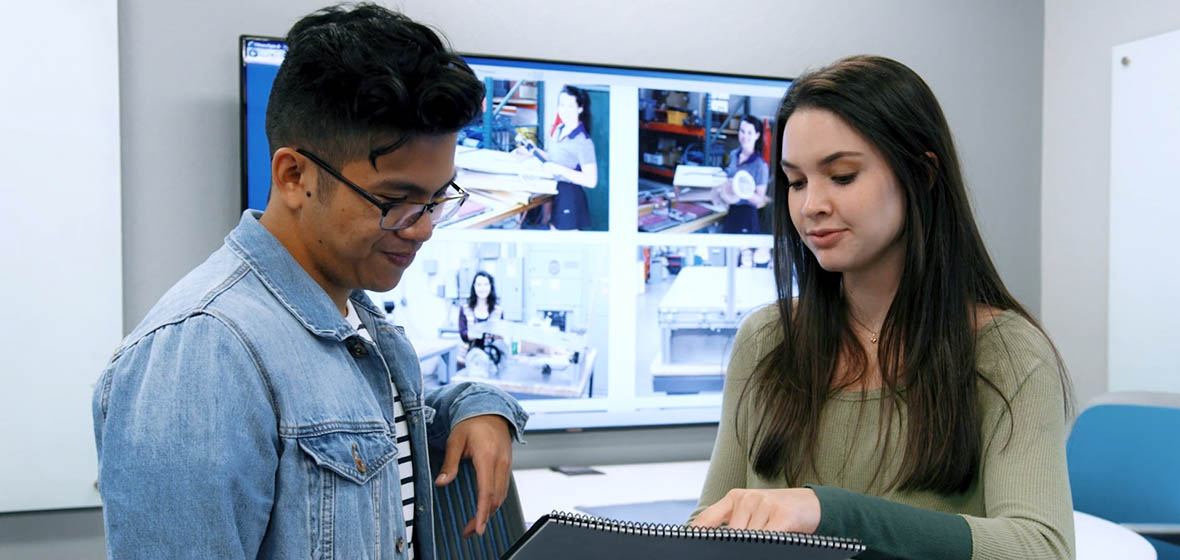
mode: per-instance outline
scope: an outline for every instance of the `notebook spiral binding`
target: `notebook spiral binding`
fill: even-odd
[[[617,533],[678,538],[719,540],[745,542],[775,542],[829,549],[842,549],[854,554],[863,552],[866,548],[859,540],[841,537],[831,537],[789,532],[700,527],[614,520],[582,514],[563,512],[554,510],[548,516],[551,521],[561,524]]]

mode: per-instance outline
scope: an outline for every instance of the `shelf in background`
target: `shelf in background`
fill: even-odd
[[[520,107],[524,107],[536,109],[537,107],[537,99],[527,99],[513,98],[508,100],[507,105]],[[496,97],[492,99],[494,105],[498,105],[504,101],[504,97]]]
[[[647,172],[669,178],[670,179],[674,177],[675,173],[673,169],[669,169],[665,167],[656,166],[648,164],[640,164],[639,167],[640,171]]]
[[[679,125],[674,125],[666,123],[650,122],[640,122],[640,129],[699,137],[703,138],[705,135],[705,130],[701,127],[691,127]]]

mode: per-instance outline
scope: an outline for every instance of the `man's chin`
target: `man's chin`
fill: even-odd
[[[374,292],[387,292],[395,288],[400,283],[401,275],[400,273],[390,277],[375,279],[366,285],[363,289]]]

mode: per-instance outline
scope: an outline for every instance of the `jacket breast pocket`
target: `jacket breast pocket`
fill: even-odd
[[[396,443],[383,431],[338,431],[329,433],[298,438],[298,444],[308,460],[309,501],[308,518],[314,558],[384,558],[392,556],[393,542],[404,526],[400,504]]]

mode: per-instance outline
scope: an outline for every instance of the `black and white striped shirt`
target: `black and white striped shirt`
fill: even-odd
[[[394,397],[394,423],[396,442],[398,453],[397,465],[401,488],[402,505],[406,524],[406,539],[405,548],[408,558],[412,560],[414,556],[412,548],[415,506],[414,481],[410,439],[406,414],[400,395],[396,387],[391,382],[390,386]],[[348,314],[346,318],[349,324],[362,338],[373,343],[371,335],[360,321],[352,302],[348,299],[347,306]]]

